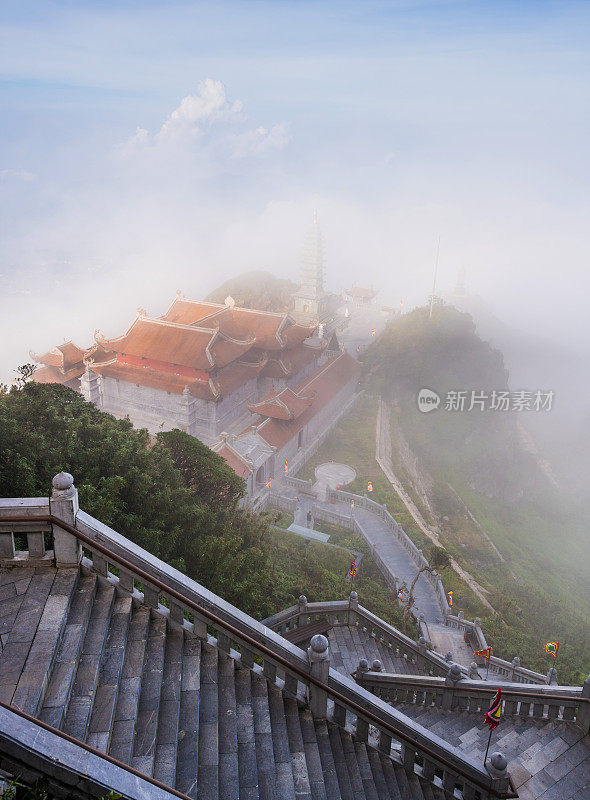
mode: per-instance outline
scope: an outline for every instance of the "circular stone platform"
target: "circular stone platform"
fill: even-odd
[[[335,462],[326,462],[315,467],[315,479],[327,485],[332,489],[336,489],[338,486],[343,487],[352,482],[356,477],[356,473],[354,469],[347,465]]]

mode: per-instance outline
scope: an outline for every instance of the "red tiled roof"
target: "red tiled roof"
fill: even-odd
[[[160,319],[183,324],[194,324],[214,312],[226,308],[225,306],[219,304],[188,300],[177,297],[168,310]]]
[[[257,375],[262,369],[264,362],[246,363],[239,361],[214,374],[194,371],[189,375],[187,368],[179,367],[177,373],[166,363],[165,369],[153,367],[153,362],[147,361],[145,365],[121,361],[115,353],[112,359],[100,362],[90,364],[93,371],[108,377],[181,395],[186,385],[192,396],[206,400],[218,400],[230,394]]]
[[[55,383],[64,384],[82,375],[84,371],[84,365],[78,365],[64,371],[57,367],[51,366],[45,366],[35,371],[32,377],[33,380],[40,383]]]
[[[260,402],[248,405],[248,409],[253,413],[276,419],[287,420],[297,419],[313,402],[313,394],[302,396],[295,393],[290,388],[286,388],[277,394],[273,391],[265,398]]]
[[[224,446],[217,452],[225,461],[230,468],[240,477],[245,479],[250,475],[252,471],[231,449],[226,446]]]
[[[223,366],[238,358],[252,346],[251,342],[228,341],[214,330],[138,316],[125,335],[111,340],[102,339],[98,341],[103,347],[123,354],[147,358],[195,369],[207,370],[214,366]]]
[[[184,387],[188,386],[191,395],[204,400],[217,400],[217,395],[209,380],[191,380],[182,375],[157,370],[150,368],[120,363],[115,359],[111,361],[92,364],[91,369],[95,372],[104,376],[129,383],[136,384],[177,394],[182,394]]]
[[[52,367],[57,367],[63,372],[81,363],[85,355],[88,351],[81,348],[71,341],[55,347],[46,353],[38,356],[34,354],[30,354],[36,361]]]
[[[282,378],[288,375],[295,375],[319,356],[325,348],[325,344],[320,347],[313,347],[303,344],[301,344],[282,352],[270,355],[267,364],[262,373],[263,377],[278,378]]]
[[[269,350],[281,350],[301,342],[313,332],[315,325],[301,325],[295,322],[289,314],[256,310],[210,303],[203,303],[177,298],[162,319],[173,322],[194,325],[204,328],[218,329],[227,336],[234,339],[243,340],[255,337],[257,347]]]
[[[369,300],[374,298],[379,293],[375,290],[363,287],[360,287],[353,285],[351,289],[346,290],[346,293],[351,296],[361,299]]]
[[[280,449],[288,442],[350,381],[359,375],[361,368],[357,361],[348,354],[344,352],[322,366],[310,376],[295,390],[298,395],[314,393],[313,401],[307,409],[295,419],[285,421],[269,418],[258,427],[258,434],[270,445]]]

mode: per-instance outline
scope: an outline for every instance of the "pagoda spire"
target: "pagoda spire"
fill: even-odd
[[[307,234],[304,245],[301,272],[301,280],[300,289],[309,293],[313,296],[318,296],[322,295],[324,291],[323,284],[323,272],[324,268],[323,247],[320,227],[318,221],[318,214],[316,209],[313,213],[313,222]]]

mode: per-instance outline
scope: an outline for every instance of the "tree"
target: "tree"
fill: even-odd
[[[22,388],[30,379],[37,369],[37,365],[30,363],[25,363],[17,368],[15,371],[19,377],[16,378],[16,383],[19,388]]]
[[[436,546],[433,546],[430,551],[427,563],[418,570],[411,583],[407,599],[403,605],[403,616],[404,622],[407,622],[413,607],[415,603],[414,592],[416,584],[420,575],[426,572],[431,574],[435,572],[441,573],[450,566],[451,562],[450,557],[446,550]]]

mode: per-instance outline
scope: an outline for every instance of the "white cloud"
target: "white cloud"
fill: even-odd
[[[182,99],[180,104],[169,116],[162,126],[158,136],[163,138],[181,133],[189,132],[193,133],[198,132],[201,123],[212,123],[218,120],[235,118],[242,111],[243,105],[239,100],[232,104],[228,101],[224,84],[220,81],[209,78],[199,81],[197,93],[188,95]]]
[[[151,134],[146,128],[138,127],[135,134],[119,148],[123,154],[130,155],[136,152],[161,150],[166,151],[173,149],[177,157],[184,152],[207,152],[210,158],[227,159],[261,155],[268,152],[281,150],[290,140],[286,123],[278,123],[268,127],[261,125],[249,127],[247,118],[243,113],[243,104],[241,100],[229,101],[225,85],[219,80],[207,78],[199,82],[197,92],[185,96],[174,110],[167,117],[158,132]]]

